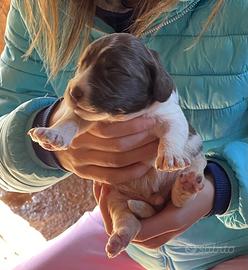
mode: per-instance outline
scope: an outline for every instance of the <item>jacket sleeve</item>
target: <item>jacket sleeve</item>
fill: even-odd
[[[225,224],[226,227],[234,229],[241,229],[248,228],[248,138],[243,139],[227,143],[223,147],[209,151],[206,158],[218,163],[225,171],[229,178],[231,185],[231,199],[227,211],[221,215],[217,215],[218,219]]]
[[[5,37],[6,46],[1,55],[0,62],[0,160],[0,186],[6,190],[10,191],[25,192],[33,192],[41,190],[67,177],[70,173],[50,167],[39,160],[34,151],[30,139],[26,134],[31,127],[34,119],[37,113],[54,102],[58,98],[52,87],[48,82],[47,76],[43,68],[43,64],[36,51],[25,61],[22,57],[29,45],[29,36],[19,11],[15,4],[12,0],[8,16]]]

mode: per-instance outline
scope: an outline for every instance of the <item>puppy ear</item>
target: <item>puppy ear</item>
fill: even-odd
[[[150,68],[151,80],[151,85],[153,96],[155,101],[161,102],[165,102],[170,96],[173,90],[175,90],[175,85],[171,76],[166,72],[161,63],[157,52],[153,50],[150,50],[154,60]]]

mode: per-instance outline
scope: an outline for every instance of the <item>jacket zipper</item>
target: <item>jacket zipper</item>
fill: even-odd
[[[196,0],[198,1],[195,1],[186,8],[180,13],[167,20],[152,28],[151,29],[144,32],[143,33],[141,36],[141,37],[145,37],[143,36],[148,35],[158,31],[162,28],[180,19],[181,18],[190,11],[197,5],[200,0]]]

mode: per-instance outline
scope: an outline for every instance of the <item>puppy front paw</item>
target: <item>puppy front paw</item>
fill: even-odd
[[[47,150],[51,151],[55,151],[66,150],[69,146],[69,141],[64,138],[57,129],[40,127],[38,128],[33,128],[28,131],[28,135],[32,138],[32,140],[38,143],[42,147]]]
[[[178,207],[182,207],[185,202],[190,198],[195,195],[204,188],[204,176],[193,171],[189,172],[181,173],[176,179],[176,180],[171,192],[171,199],[174,205]]]
[[[191,161],[188,158],[181,155],[172,154],[164,151],[160,151],[159,150],[158,155],[155,161],[155,167],[157,170],[170,172],[175,171],[182,170],[190,166],[191,165]]]

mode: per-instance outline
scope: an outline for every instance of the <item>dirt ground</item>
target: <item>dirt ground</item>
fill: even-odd
[[[1,222],[0,227],[0,269],[5,270],[4,266],[13,265],[26,256],[29,255],[41,246],[45,241],[53,238],[62,232],[73,224],[82,216],[85,211],[92,210],[96,204],[92,193],[92,182],[80,179],[76,176],[72,176],[67,179],[41,192],[26,194],[17,193],[0,190],[0,218]]]
[[[77,221],[85,211],[92,210],[96,204],[92,193],[92,185],[91,181],[83,180],[75,176],[72,176],[67,179],[43,191],[29,194],[23,194],[11,192],[6,192],[0,189],[0,199],[6,204],[7,204],[14,213],[19,215],[23,218],[28,221],[30,225],[36,229],[48,240],[53,238],[62,232]]]

